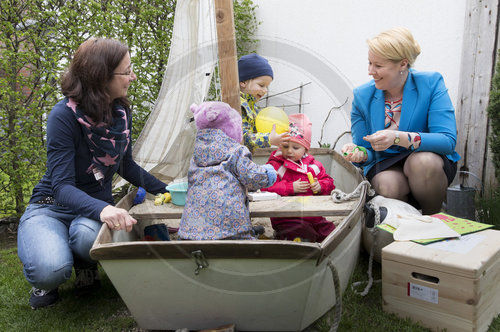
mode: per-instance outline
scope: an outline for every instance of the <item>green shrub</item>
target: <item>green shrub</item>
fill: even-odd
[[[486,196],[480,198],[476,200],[476,209],[478,216],[478,221],[488,224],[495,225],[495,228],[500,230],[500,188],[496,188],[496,189]]]
[[[82,42],[92,36],[118,39],[126,43],[130,49],[137,81],[132,84],[128,91],[132,106],[134,121],[132,136],[133,140],[138,137],[158,95],[167,63],[173,26],[176,0],[117,0],[99,1],[13,0],[0,2],[0,215],[22,214],[33,188],[45,171],[45,121],[50,110],[61,97],[58,81],[71,56]],[[237,0],[234,5],[237,42],[238,51],[253,50],[255,41],[252,36],[256,29],[255,6],[251,0]]]
[[[489,103],[487,109],[488,116],[490,123],[491,127],[491,131],[489,135],[489,145],[491,150],[493,154],[493,162],[495,169],[495,174],[497,179],[500,179],[500,61],[497,61],[495,74],[492,81],[492,86],[489,97]],[[498,55],[500,58],[500,49]]]

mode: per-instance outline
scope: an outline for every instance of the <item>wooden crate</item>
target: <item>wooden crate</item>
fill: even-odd
[[[395,313],[401,317],[408,317],[433,330],[464,331],[487,331],[491,322],[500,312],[500,232],[491,229],[463,236],[460,240],[452,240],[423,245],[412,242],[394,242],[382,249],[382,294],[384,311]]]

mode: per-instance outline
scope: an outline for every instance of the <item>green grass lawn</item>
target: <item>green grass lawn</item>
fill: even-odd
[[[94,297],[77,300],[72,294],[73,288],[73,279],[60,287],[61,300],[54,306],[33,311],[28,304],[28,294],[31,287],[23,277],[21,265],[17,256],[17,248],[0,249],[0,331],[131,331],[141,331],[130,314],[110,281],[101,269],[103,287]],[[381,296],[381,283],[375,283],[366,297],[362,297],[353,292],[349,286],[343,295],[342,308],[342,318],[338,331],[368,331],[372,332],[413,331],[430,331],[407,319],[401,319],[396,316],[382,311]],[[357,267],[351,281],[362,281],[367,280],[368,255],[362,253]],[[328,313],[311,327],[306,330],[310,331],[329,331]],[[381,279],[381,265],[374,262],[373,275],[375,280]],[[500,331],[500,317],[497,317],[489,328],[489,332]]]
[[[60,301],[54,306],[37,310],[32,310],[28,303],[30,286],[25,279],[22,273],[22,267],[17,255],[17,248],[0,250],[0,331],[125,331],[132,330],[136,325],[134,320],[129,314],[123,302],[107,277],[102,273],[102,289],[92,298],[77,299],[72,295],[73,287],[73,279],[60,287]]]

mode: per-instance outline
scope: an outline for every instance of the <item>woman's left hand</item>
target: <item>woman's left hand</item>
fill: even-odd
[[[374,151],[383,151],[387,149],[391,146],[394,145],[394,141],[396,136],[396,130],[379,130],[373,134],[363,137],[364,140],[370,143]]]

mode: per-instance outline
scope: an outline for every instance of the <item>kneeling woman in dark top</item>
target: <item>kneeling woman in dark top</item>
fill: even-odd
[[[18,254],[23,264],[24,275],[32,287],[29,303],[33,309],[54,304],[59,298],[58,287],[70,278],[74,265],[76,274],[76,295],[82,295],[98,288],[100,284],[96,262],[91,259],[89,252],[103,222],[111,229],[130,231],[136,222],[124,209],[114,207],[112,192],[112,178],[117,173],[134,185],[143,187],[152,194],[164,192],[166,185],[148,173],[132,160],[131,135],[132,117],[127,96],[128,87],[136,78],[132,68],[128,47],[119,41],[108,39],[89,39],[80,45],[61,81],[61,90],[65,98],[56,104],[48,116],[47,125],[47,171],[35,188],[27,208],[20,221],[18,232]]]

